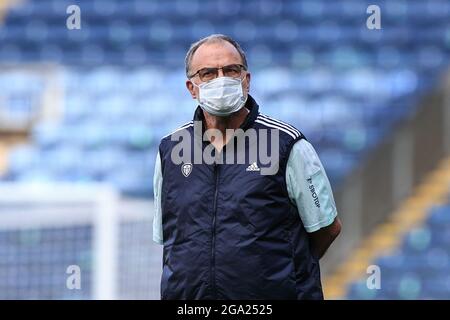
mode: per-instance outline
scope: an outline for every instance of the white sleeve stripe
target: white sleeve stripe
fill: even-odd
[[[292,130],[287,127],[280,124],[276,122],[262,117],[259,117],[256,119],[270,123],[277,126],[281,128],[283,128],[288,131],[295,136],[296,139],[299,135],[298,133]]]
[[[164,138],[165,138],[172,135],[177,132],[179,131],[190,127],[193,126],[193,122],[192,121],[188,123],[187,124],[180,127],[174,131],[170,133],[163,137]]]
[[[293,134],[297,137],[300,136],[300,132],[297,130],[292,129],[290,128],[286,125],[276,121],[277,120],[270,119],[266,117],[259,115],[258,118],[260,120],[266,121],[275,125],[277,125],[284,128]]]
[[[292,129],[290,130],[300,136],[301,135],[300,131],[291,125],[287,123],[282,121],[268,116],[261,113],[260,112],[259,117],[265,118],[263,119],[269,120],[274,123],[276,123],[287,128],[288,129]]]
[[[298,129],[288,123],[281,120],[277,119],[265,114],[261,113],[259,113],[259,116],[264,117],[264,118],[272,120],[279,123],[280,124],[284,125],[295,131],[298,131]]]
[[[260,119],[256,119],[255,122],[263,124],[269,127],[277,129],[282,131],[286,133],[292,137],[294,139],[298,138],[289,131],[288,130],[276,125],[271,124]]]

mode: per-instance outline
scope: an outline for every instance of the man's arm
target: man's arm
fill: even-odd
[[[153,229],[153,241],[159,244],[163,244],[162,220],[161,199],[161,195],[162,183],[163,179],[161,169],[161,161],[159,151],[156,158],[154,176],[153,180],[154,196],[154,206]]]
[[[311,249],[314,255],[320,259],[325,253],[331,244],[339,234],[341,230],[341,223],[337,216],[337,211],[330,183],[320,160],[313,146],[307,140],[300,140],[294,144],[289,157],[286,172],[286,179],[289,196],[293,204],[296,205],[301,219],[305,228],[309,235]]]
[[[311,247],[316,257],[322,258],[325,253],[332,243],[337,237],[341,231],[341,223],[338,217],[336,217],[332,224],[326,227],[322,228],[317,231],[313,232],[309,234],[311,242]]]

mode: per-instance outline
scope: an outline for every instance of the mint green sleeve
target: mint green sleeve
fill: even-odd
[[[156,158],[153,182],[154,196],[154,205],[153,228],[153,241],[159,244],[163,244],[162,220],[161,199],[161,193],[163,177],[162,176],[161,165],[161,161],[159,151]]]
[[[314,232],[331,224],[337,216],[337,211],[331,187],[328,178],[320,160],[313,146],[307,141],[303,139],[294,144],[289,157],[286,170],[286,180],[288,192],[290,199],[297,207],[301,219],[307,232]]]

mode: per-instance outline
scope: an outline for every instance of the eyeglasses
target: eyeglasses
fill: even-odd
[[[195,73],[187,77],[190,79],[198,75],[200,79],[202,82],[206,82],[214,79],[218,77],[219,71],[221,69],[223,73],[223,75],[227,77],[238,78],[242,75],[242,70],[246,70],[248,69],[244,66],[240,64],[232,64],[230,65],[224,66],[220,68],[210,67],[212,68],[203,68],[199,70]]]

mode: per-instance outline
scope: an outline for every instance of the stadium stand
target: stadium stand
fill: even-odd
[[[449,191],[450,183],[450,158],[447,158],[434,170],[405,202],[387,221],[378,227],[326,283],[325,287],[328,298],[339,299],[450,299],[450,285],[448,271],[450,267],[450,231],[449,227],[450,217]],[[379,266],[381,278],[381,287],[377,289],[367,287],[367,280],[370,274],[366,268],[371,265]]]
[[[188,45],[193,41],[212,32],[221,32],[235,37],[247,49],[253,78],[252,92],[267,113],[294,122],[316,146],[333,183],[337,185],[341,179],[398,121],[414,110],[413,101],[436,82],[443,67],[447,64],[450,50],[449,5],[446,1],[409,1],[382,1],[380,5],[383,9],[383,29],[373,32],[365,27],[360,17],[369,3],[365,1],[340,1],[330,4],[320,1],[254,1],[214,2],[200,5],[199,1],[150,1],[134,0],[126,3],[119,1],[76,1],[44,0],[25,2],[12,8],[7,14],[4,26],[0,30],[0,61],[5,62],[57,62],[67,66],[64,71],[64,118],[58,123],[40,123],[33,129],[31,143],[15,148],[8,163],[21,165],[11,167],[3,179],[10,181],[48,180],[65,181],[106,181],[115,185],[127,195],[151,196],[151,180],[155,153],[160,137],[191,116],[196,102],[190,100],[184,86],[183,58]],[[30,76],[17,74],[15,83],[11,81],[11,74],[2,73],[2,88],[12,97],[33,95],[39,88],[39,79],[32,85],[18,87],[18,83],[30,84]],[[82,30],[67,30],[62,23],[67,18],[66,7],[73,2],[81,7]],[[76,159],[98,159],[83,162]]]
[[[67,182],[80,183],[105,182],[118,188],[124,196],[151,199],[154,162],[160,138],[191,117],[196,105],[185,89],[184,56],[190,43],[212,33],[223,33],[234,37],[246,50],[252,74],[252,94],[260,104],[265,113],[287,121],[298,127],[316,147],[334,187],[338,188],[347,175],[402,121],[414,114],[417,100],[439,83],[450,57],[450,3],[444,0],[376,1],[382,10],[382,30],[366,29],[366,9],[373,1],[288,0],[284,1],[255,0],[219,1],[179,0],[173,1],[117,0],[30,0],[14,3],[4,15],[0,31],[0,68],[8,64],[19,65],[20,69],[3,69],[0,73],[1,96],[10,118],[19,123],[32,119],[28,140],[8,148],[5,169],[0,171],[0,180],[4,182]],[[18,231],[0,231],[0,256],[0,279],[10,279],[0,290],[0,298],[92,298],[89,281],[81,295],[69,296],[55,285],[60,281],[44,270],[34,270],[39,276],[21,277],[17,266],[49,265],[55,261],[62,266],[75,259],[82,264],[90,254],[90,226],[76,228]],[[122,273],[120,297],[157,298],[151,283],[157,282],[157,263],[146,270],[148,262],[159,261],[159,251],[153,245],[148,250],[150,223],[122,223],[120,255],[125,263],[120,268],[131,271]],[[427,228],[408,234],[402,254],[382,258],[377,262],[391,272],[393,286],[420,287],[416,295],[405,296],[399,291],[377,293],[376,298],[438,297],[440,293],[422,293],[417,272],[399,284],[395,271],[405,265],[401,259],[417,263],[418,271],[423,260],[417,250],[433,245],[438,250],[445,239],[435,236],[436,221],[444,219],[446,207],[436,208]],[[68,30],[65,25],[67,17],[66,8],[74,3],[81,7],[81,30]],[[32,73],[21,70],[22,66],[58,65],[58,71],[49,76],[40,71]],[[347,298],[374,298],[355,284],[349,287]],[[50,101],[56,105],[56,117],[34,117]],[[55,103],[55,90],[47,88],[56,76],[62,103]],[[63,248],[73,242],[78,246],[64,252],[70,257],[65,261]],[[60,236],[64,238],[60,246],[52,247]],[[344,289],[339,289],[340,297],[345,296]]]

